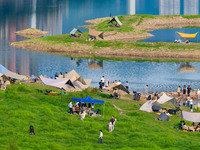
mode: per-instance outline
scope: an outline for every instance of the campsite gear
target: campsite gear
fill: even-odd
[[[175,115],[177,110],[175,109],[170,109],[169,108],[168,113],[173,114]]]
[[[72,98],[72,101],[77,101],[83,103],[81,102],[88,103],[95,103],[104,104],[103,113],[103,117],[104,117],[105,103],[104,101],[95,99],[91,99],[89,95],[88,97],[84,98]],[[98,111],[99,111],[99,110],[98,109]],[[98,112],[97,111],[97,113],[98,113]]]
[[[198,33],[198,32],[194,34],[189,34],[177,32],[181,38],[186,39],[194,39]]]
[[[34,135],[33,134],[35,135],[34,128],[31,124],[30,127],[30,135]]]
[[[133,100],[138,100],[139,102],[140,98],[140,95],[142,94],[135,92],[134,95]]]
[[[159,120],[164,121],[169,121],[169,116],[165,115],[167,114],[161,113],[159,117]]]
[[[152,108],[153,112],[159,112],[160,110],[161,109],[162,109],[160,105],[152,105]]]
[[[76,32],[83,33],[78,29],[74,28],[70,33],[71,34],[71,38],[76,37],[81,37],[81,34],[76,34]]]
[[[117,16],[115,16],[115,17],[111,19],[108,23],[108,24],[111,23],[113,27],[118,27],[122,26],[122,24],[119,20]],[[114,23],[115,21],[115,25]]]

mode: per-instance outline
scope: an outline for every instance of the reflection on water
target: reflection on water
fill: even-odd
[[[189,64],[191,63],[186,62],[188,63],[181,63],[180,67],[178,71],[180,73],[192,72],[196,72],[196,68],[191,65]]]
[[[89,58],[89,63],[88,64],[89,70],[94,69],[103,69],[103,60],[90,60]]]
[[[131,62],[105,61],[92,61],[84,59],[76,59],[60,56],[40,53],[28,51],[12,47],[7,44],[10,42],[23,40],[27,38],[16,35],[14,32],[31,27],[50,32],[47,36],[68,33],[75,27],[83,25],[85,20],[110,16],[110,14],[115,15],[138,14],[151,14],[155,15],[164,14],[199,14],[199,0],[150,0],[95,0],[20,0],[0,0],[0,63],[13,72],[18,72],[25,75],[41,75],[54,76],[55,72],[67,72],[74,69],[85,78],[93,78],[92,86],[98,86],[98,83],[102,75],[112,80],[120,80],[123,82],[127,80],[130,82],[131,90],[136,90],[143,91],[147,83],[150,87],[148,88],[158,92],[164,90],[168,91],[176,89],[177,85],[189,84],[196,88],[199,84],[199,63],[190,63],[197,69],[196,73],[177,74],[180,64],[168,63]],[[167,31],[167,36],[159,36],[159,39],[169,39],[174,42],[175,33]]]

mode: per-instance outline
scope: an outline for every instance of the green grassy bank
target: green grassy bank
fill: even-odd
[[[46,149],[59,150],[72,149],[70,150],[81,149],[109,149],[121,149],[125,150],[130,149],[152,149],[156,150],[163,149],[173,150],[194,149],[199,149],[199,133],[191,133],[180,131],[172,127],[177,126],[180,120],[177,116],[171,117],[169,122],[163,122],[152,119],[159,116],[155,114],[143,112],[138,110],[142,103],[136,101],[121,99],[108,99],[106,94],[98,93],[97,89],[89,89],[82,92],[71,92],[66,95],[52,96],[44,94],[45,89],[51,89],[48,87],[36,84],[28,84],[26,85],[10,85],[6,91],[0,91],[0,149],[19,149],[23,150],[34,149],[41,150]],[[83,122],[78,115],[68,115],[68,104],[72,97],[85,97],[89,95],[93,98],[105,100],[105,118],[101,117],[93,118],[87,115]],[[115,129],[112,133],[108,133],[108,124],[112,114],[117,118]],[[99,145],[98,143],[99,129],[102,129],[104,134],[104,145]],[[29,126],[34,125],[36,135],[29,135]],[[102,105],[95,105],[95,108],[102,110]],[[113,104],[122,109],[122,113],[113,106]],[[52,90],[60,92],[55,89]]]

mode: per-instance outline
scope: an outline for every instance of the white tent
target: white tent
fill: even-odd
[[[185,120],[193,122],[200,122],[200,113],[193,113],[184,111],[181,111],[180,115],[179,113],[179,117],[183,118]]]
[[[149,112],[153,112],[152,107],[153,103],[157,100],[150,100],[148,101],[141,106],[139,110]]]
[[[51,79],[43,77],[40,76],[40,78],[45,85],[53,86],[61,89],[67,84],[72,81],[70,81],[70,80],[66,78],[64,79],[57,80],[55,79]]]
[[[15,79],[22,80],[26,78],[27,77],[23,75],[19,75],[10,71],[8,71],[5,75],[8,77],[14,78]]]
[[[172,97],[167,96],[165,93],[156,101],[160,104],[169,103],[170,103],[174,105],[176,105],[176,99]]]
[[[10,71],[0,64],[0,74],[2,74],[1,77],[4,73],[5,76],[13,78],[18,80],[22,80],[27,77],[23,75],[19,75],[15,73]]]

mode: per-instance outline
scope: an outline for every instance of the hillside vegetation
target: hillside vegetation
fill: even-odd
[[[199,149],[199,133],[192,133],[180,131],[173,127],[177,127],[180,120],[177,116],[171,117],[169,122],[164,122],[153,119],[159,115],[152,113],[148,113],[137,110],[140,108],[141,102],[125,99],[109,99],[107,94],[99,93],[97,89],[92,88],[79,92],[71,92],[66,95],[53,96],[44,94],[45,89],[51,89],[55,91],[60,92],[59,90],[49,87],[36,84],[27,84],[23,85],[10,85],[6,91],[0,91],[0,149],[19,149],[23,150],[34,149],[43,149],[62,150],[69,149],[73,150],[77,149],[92,149],[121,149],[125,150],[130,149],[152,149],[157,150],[162,149],[178,149],[182,150],[185,149],[192,150]],[[68,114],[68,104],[72,97],[85,97],[89,95],[95,99],[105,100],[105,117],[98,117],[94,118],[87,115],[83,122],[80,120],[80,116]],[[108,122],[113,114],[117,119],[115,130],[111,133],[108,132]],[[102,129],[104,134],[104,145],[99,145],[98,143],[99,129]],[[29,135],[29,125],[33,125],[35,130],[36,135]],[[100,113],[102,114],[103,106],[101,105],[95,105],[95,109],[100,109]],[[115,105],[121,109],[120,111],[113,106]],[[192,123],[187,122],[188,125]]]

